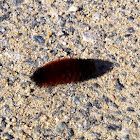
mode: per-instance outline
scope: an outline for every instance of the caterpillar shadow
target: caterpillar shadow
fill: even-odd
[[[81,68],[82,74],[80,80],[79,78],[79,82],[85,81],[90,79],[100,77],[106,73],[112,70],[113,68],[113,63],[109,61],[105,60],[95,59],[80,59],[81,61]]]

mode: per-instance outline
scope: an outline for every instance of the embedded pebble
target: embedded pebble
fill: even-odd
[[[101,88],[101,87],[98,83],[94,83],[93,86],[96,88]]]
[[[115,124],[111,124],[107,126],[106,129],[110,131],[115,131],[119,129],[121,129],[121,128],[120,124],[119,126]]]
[[[74,137],[74,132],[72,128],[68,128],[67,130],[68,136],[72,137],[73,135]]]
[[[8,132],[4,133],[3,132],[3,137],[5,137],[7,139],[14,139],[14,136],[9,134]]]
[[[129,107],[128,106],[127,111],[131,112],[135,112],[135,111],[133,107]]]
[[[13,0],[13,1],[15,4],[16,5],[22,4],[24,1],[25,0]]]
[[[127,29],[129,33],[134,33],[135,31],[133,27],[130,27]]]
[[[86,137],[82,136],[77,139],[79,140],[84,140],[85,138]]]
[[[45,43],[45,39],[41,36],[33,36],[33,39],[36,43],[40,44],[44,44]]]
[[[91,102],[87,102],[86,106],[89,108],[93,106]]]
[[[69,8],[70,13],[71,12],[76,12],[78,9],[79,8],[73,5]]]
[[[124,87],[124,86],[120,81],[118,77],[116,80],[116,85],[115,86],[118,90],[122,90]]]
[[[93,107],[94,105],[97,109],[101,109],[102,108],[97,100],[94,100],[92,104]]]
[[[100,13],[94,13],[92,16],[93,21],[97,21],[100,20]]]
[[[1,126],[4,127],[6,127],[7,123],[5,118],[2,118],[1,122]]]
[[[11,13],[12,12],[7,12],[7,13],[1,16],[0,17],[0,23],[3,21],[8,19]]]
[[[81,102],[80,101],[79,97],[75,96],[77,97],[75,97],[73,102],[75,103],[73,104],[80,105]]]
[[[64,132],[63,131],[67,128],[67,126],[65,122],[60,122],[60,123],[56,125],[55,130],[56,133],[60,135]]]
[[[97,41],[98,43],[99,39],[98,41],[98,36],[93,32],[82,32],[82,34],[83,40],[89,42],[94,43],[92,42]]]

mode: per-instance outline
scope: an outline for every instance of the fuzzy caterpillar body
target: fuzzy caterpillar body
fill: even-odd
[[[48,86],[46,87],[53,86],[60,84],[75,83],[73,82],[83,81],[88,79],[91,78],[91,75],[95,74],[97,70],[96,69],[95,65],[94,65],[93,61],[92,61],[88,59],[81,59],[67,58],[63,58],[65,59],[60,59],[50,62],[43,66],[39,68],[35,71],[31,77],[31,78],[38,86],[42,87]]]

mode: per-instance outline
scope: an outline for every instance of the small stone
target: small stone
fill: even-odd
[[[132,117],[131,119],[128,115],[127,117],[126,115],[125,120],[127,123],[128,124],[130,124],[132,121]]]
[[[130,33],[134,33],[135,31],[133,27],[130,27],[126,30]]]
[[[71,12],[76,12],[78,9],[79,8],[73,5],[69,8],[70,13]]]
[[[130,94],[130,97],[134,98],[136,96],[134,94]]]
[[[127,16],[127,20],[132,21],[134,20],[134,17],[133,16],[129,16],[128,18]]]
[[[70,55],[71,51],[71,49],[69,48],[64,48],[63,50],[68,54],[66,55]]]
[[[35,20],[34,19],[31,23],[31,29],[34,29],[35,27],[39,27],[39,22],[38,22]]]
[[[64,31],[62,31],[64,36],[68,36],[70,34],[68,32]]]
[[[38,47],[39,46],[35,45],[32,47],[32,51],[36,51],[36,50]]]
[[[7,80],[8,86],[13,86],[14,82],[12,81],[8,78]]]
[[[110,32],[112,33],[107,37],[109,38],[111,38],[118,35],[114,32]]]
[[[1,22],[8,19],[10,16],[11,12],[7,12],[7,13],[0,17],[0,22]]]
[[[58,33],[56,35],[60,37],[64,35],[63,31],[59,30],[61,31],[58,31]]]
[[[39,118],[42,114],[42,112],[40,112],[36,114],[34,118],[34,120],[40,119]]]
[[[106,19],[108,17],[108,13],[106,12],[104,12],[103,15]]]
[[[24,0],[13,0],[15,5],[17,5],[22,4]]]
[[[33,36],[33,39],[36,43],[40,44],[44,44],[45,43],[45,39],[41,36]]]
[[[3,134],[3,137],[6,137],[6,139],[14,139],[14,137],[7,132]]]
[[[120,107],[114,102],[112,102],[112,106],[116,108]]]
[[[127,109],[126,110],[130,112],[135,112],[133,107],[127,107]]]
[[[133,35],[131,34],[125,34],[125,37],[129,37]]]
[[[79,121],[80,119],[81,118],[77,117],[73,119],[77,120],[75,121]]]
[[[42,129],[38,126],[37,126],[34,128],[34,132],[39,135],[41,134],[41,130],[39,129]]]
[[[2,65],[0,62],[0,67],[1,69]]]
[[[122,97],[121,99],[120,97],[121,102],[126,102],[126,97]]]
[[[101,88],[101,87],[98,83],[94,83],[93,86],[96,88]]]
[[[7,31],[7,28],[2,26],[0,26],[0,32],[5,33],[3,32]]]
[[[116,62],[114,65],[117,67],[120,67],[120,64]]]
[[[97,109],[101,109],[102,108],[98,102],[97,100],[94,100],[92,105],[96,107]]]
[[[120,126],[113,124],[111,124],[107,126],[106,129],[110,131],[115,131],[120,128]]]
[[[123,140],[130,140],[130,138],[128,134],[125,136],[124,136]]]
[[[85,105],[89,108],[92,107],[92,103],[90,102],[89,102]]]
[[[52,140],[57,136],[54,135],[50,135],[50,140]]]
[[[18,38],[24,34],[20,33],[15,37]]]
[[[60,27],[64,27],[66,23],[66,19],[61,16],[58,16],[58,24]]]
[[[107,96],[103,95],[103,102],[107,104],[110,102],[112,102]]]
[[[1,125],[2,127],[6,127],[7,123],[5,120],[7,119],[3,118],[2,117]]]
[[[81,104],[79,97],[76,96],[74,99],[74,104],[79,105]]]
[[[99,21],[100,19],[100,13],[97,12],[93,14],[92,17],[93,21]]]
[[[125,9],[127,7],[123,5],[122,8],[123,9]]]
[[[10,124],[9,129],[13,129],[13,125],[11,125]]]
[[[122,112],[120,111],[115,111],[114,114],[121,115],[122,115]]]
[[[69,29],[69,30],[72,34],[73,35],[75,30],[71,25]]]
[[[67,0],[66,4],[67,3],[69,5],[73,4],[74,2],[71,0]]]
[[[65,122],[60,122],[60,123],[56,125],[55,130],[56,133],[60,135],[64,132],[63,131],[67,128],[67,126]]]
[[[91,134],[95,137],[99,138],[101,135],[100,133],[95,132],[91,132]]]
[[[74,132],[72,128],[68,128],[67,131],[67,132],[70,137],[74,136]]]
[[[83,129],[85,130],[89,130],[92,124],[92,120],[91,122],[88,118],[86,121],[85,119],[82,123]]]
[[[0,102],[4,100],[4,97],[0,97]]]
[[[31,82],[29,81],[25,81],[27,82],[22,82],[21,85],[22,88],[27,88],[25,87],[30,86]]]
[[[82,137],[78,138],[78,140],[84,140],[86,138],[84,136],[80,136]]]
[[[136,128],[140,127],[138,126],[140,125],[136,122],[134,122],[135,129]]]
[[[80,113],[82,117],[87,118],[89,115],[89,110],[87,109],[80,109],[79,112]]]
[[[36,60],[35,62],[31,60],[33,59],[29,58],[25,60],[24,63],[31,66],[37,67],[38,66],[38,62]]]
[[[52,11],[51,13],[52,17],[58,17],[58,11]]]
[[[34,89],[30,89],[30,93],[34,92]]]
[[[84,41],[90,42],[93,43],[94,41],[98,41],[98,39],[97,35],[93,32],[82,32],[82,36]]]

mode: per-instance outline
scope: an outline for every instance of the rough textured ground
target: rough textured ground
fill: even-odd
[[[99,140],[136,140],[140,139],[140,61],[140,4],[139,0],[127,0],[123,1],[119,0],[60,0],[0,0],[0,139],[31,140],[56,139]],[[29,76],[39,67],[46,63],[63,57],[86,58],[108,60],[114,63],[114,69],[110,72],[96,79],[92,79],[81,83],[62,85],[50,88],[39,88],[30,80]]]

